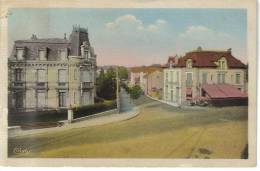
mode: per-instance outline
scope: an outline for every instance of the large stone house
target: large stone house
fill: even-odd
[[[227,88],[233,87],[232,92],[235,92],[231,95],[227,90],[225,96],[226,98],[231,97],[237,98],[245,96],[246,88],[246,79],[245,81],[246,68],[245,64],[244,64],[233,56],[230,48],[226,51],[222,51],[202,50],[201,46],[197,50],[186,53],[186,55],[180,58],[176,57],[177,58],[171,61],[175,61],[164,70],[164,88],[163,99],[167,102],[172,103],[176,105],[180,105],[193,99],[197,97],[206,96],[204,95],[208,93],[216,95],[217,91],[221,92],[223,88],[223,90]],[[219,86],[221,85],[225,85],[227,84],[231,86]],[[208,84],[213,85],[209,87]],[[206,91],[213,91],[211,92],[204,92]]]
[[[63,38],[53,38],[41,39],[34,35],[28,40],[18,40],[14,42],[13,49],[8,61],[9,83],[9,90],[8,94],[9,110],[18,112],[25,111],[45,110],[50,109],[67,108],[70,106],[78,106],[92,104],[94,103],[95,89],[95,83],[96,57],[94,50],[89,41],[87,30],[76,26],[73,29],[68,40],[65,33]]]

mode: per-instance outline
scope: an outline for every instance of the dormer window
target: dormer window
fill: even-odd
[[[16,56],[17,60],[23,60],[24,58],[25,50],[26,49],[22,47],[20,48],[16,48]]]
[[[223,70],[227,69],[227,62],[225,58],[223,56],[218,62],[219,67],[222,71]]]
[[[63,60],[67,60],[67,56],[68,52],[67,54],[67,48],[65,49],[60,50],[60,59]]]
[[[44,61],[47,59],[47,49],[45,48],[41,49],[39,49],[39,54],[38,52],[39,58],[39,60]]]
[[[188,68],[192,68],[192,59],[188,59],[186,62],[186,67]]]

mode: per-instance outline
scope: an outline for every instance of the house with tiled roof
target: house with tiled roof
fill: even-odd
[[[77,106],[93,104],[94,102],[95,90],[96,56],[88,38],[88,33],[87,29],[76,26],[74,26],[69,38],[67,38],[65,33],[63,38],[38,38],[34,33],[29,39],[23,40],[16,40],[14,43],[13,49],[8,60],[9,84],[8,94],[9,98],[8,106],[10,111],[19,112],[66,108],[70,106]]]
[[[205,85],[223,85],[227,84],[238,90],[246,94],[246,81],[245,77],[246,73],[246,65],[232,55],[231,49],[226,50],[222,51],[212,50],[204,50],[200,47],[193,51],[186,53],[184,57],[178,58],[178,62],[174,65],[169,66],[164,69],[164,88],[163,99],[168,102],[178,105],[191,101],[195,98],[203,96],[205,94],[205,90],[210,90],[208,89],[204,89]],[[227,86],[223,86],[220,88],[227,88]]]

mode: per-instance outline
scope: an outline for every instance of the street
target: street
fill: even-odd
[[[125,112],[131,110],[133,107],[133,103],[131,102],[130,95],[126,93],[128,92],[125,91],[125,89],[121,88],[120,93],[120,112]]]
[[[73,129],[60,132],[50,132],[37,135],[9,138],[9,157],[64,157],[117,158],[178,158],[240,158],[241,154],[247,143],[247,107],[204,108],[194,109],[186,109],[176,108],[147,98],[143,96],[139,99],[133,102],[140,108],[140,114],[136,117],[132,119],[120,122],[105,125]],[[123,104],[123,110],[128,109]]]

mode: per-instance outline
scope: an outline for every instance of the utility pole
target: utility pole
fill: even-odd
[[[117,108],[119,114],[120,112],[120,101],[119,88],[120,90],[119,83],[119,79],[118,66],[116,68],[116,96],[117,100],[116,98],[117,102]]]

